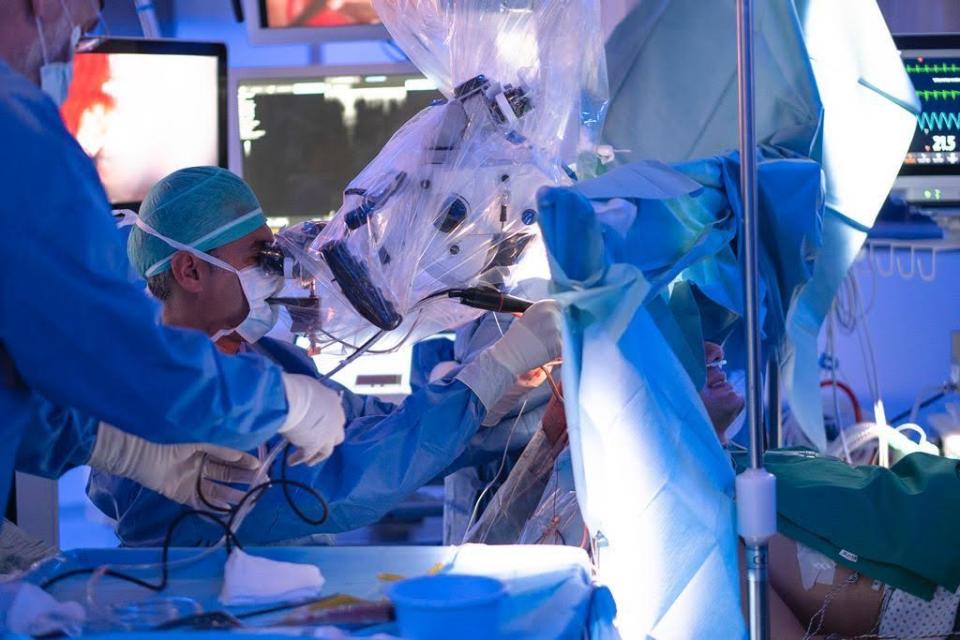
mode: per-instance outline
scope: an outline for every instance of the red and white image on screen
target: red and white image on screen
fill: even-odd
[[[272,28],[297,27],[329,27],[353,25],[366,25],[379,23],[379,19],[372,5],[372,0],[265,0],[266,8],[267,26]]]
[[[111,203],[139,202],[154,183],[171,172],[189,166],[218,164],[218,60],[212,56],[143,54],[134,53],[82,53],[75,57],[73,78],[68,97],[60,109],[66,125],[95,165]]]

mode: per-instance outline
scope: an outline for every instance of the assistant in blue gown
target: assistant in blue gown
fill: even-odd
[[[462,382],[448,380],[427,384],[397,405],[354,394],[331,380],[322,382],[340,392],[346,418],[345,441],[334,449],[332,456],[315,467],[297,466],[288,468],[287,478],[311,486],[327,500],[330,509],[327,521],[320,526],[309,525],[294,514],[279,487],[269,488],[237,532],[240,543],[253,545],[329,542],[329,535],[372,524],[427,482],[444,472],[466,447],[477,430],[485,410],[476,396]],[[117,521],[116,532],[122,543],[131,546],[160,546],[170,524],[186,508],[132,481],[94,471],[88,486],[88,496],[105,514]],[[315,366],[302,348],[265,337],[249,348],[271,358],[287,372],[320,377]],[[200,546],[214,544],[223,535],[223,529],[198,518],[185,521],[171,537],[175,546]],[[290,493],[302,511],[315,520],[323,513],[318,505],[307,493],[294,488]],[[270,473],[272,478],[280,478],[278,459]]]
[[[0,219],[5,227],[0,239],[0,441],[0,501],[5,504],[14,467],[20,461],[31,470],[50,476],[84,461],[96,432],[82,429],[65,435],[61,444],[57,427],[78,428],[66,415],[77,410],[156,442],[204,441],[247,450],[275,434],[288,410],[278,367],[258,356],[225,357],[201,332],[160,326],[158,305],[128,279],[128,259],[94,166],[65,128],[55,104],[33,84],[0,61],[0,138],[4,146],[0,162]],[[53,419],[53,424],[37,424],[44,415]],[[51,405],[76,409],[51,409]]]

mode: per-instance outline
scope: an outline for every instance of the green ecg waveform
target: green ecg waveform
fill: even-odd
[[[960,130],[960,114],[955,113],[933,112],[924,112],[918,115],[918,123],[921,129],[928,130],[943,130],[947,129],[956,130]]]
[[[960,65],[943,63],[945,64],[934,64],[932,65],[926,64],[904,65],[908,74],[955,73],[960,72]]]
[[[916,90],[917,96],[923,100],[937,100],[941,99],[946,100],[953,100],[960,99],[960,90],[954,89],[949,89],[947,90]]]

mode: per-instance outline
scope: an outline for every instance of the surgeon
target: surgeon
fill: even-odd
[[[165,450],[152,443],[216,443],[245,451],[280,432],[300,449],[299,455],[315,463],[342,437],[342,426],[324,412],[333,394],[306,376],[288,375],[260,357],[228,358],[220,355],[203,332],[160,327],[157,306],[127,277],[128,265],[105,195],[92,164],[65,129],[56,106],[67,93],[73,49],[82,30],[95,24],[100,5],[90,0],[6,0],[0,4],[0,138],[5,143],[0,175],[0,219],[5,227],[0,242],[0,433],[0,501],[5,504],[14,466],[49,476],[87,460],[111,471],[133,477],[180,502],[192,503],[206,445],[188,444]],[[81,423],[68,418],[74,408],[103,420],[96,432],[71,430]]]
[[[238,533],[243,543],[312,542],[321,534],[340,532],[374,523],[415,490],[444,471],[464,449],[482,423],[492,425],[515,403],[507,398],[530,390],[519,378],[528,371],[560,357],[559,310],[553,302],[536,304],[496,343],[456,375],[424,387],[399,405],[353,394],[331,381],[324,381],[340,420],[346,419],[346,438],[325,462],[312,468],[288,465],[286,478],[308,485],[324,496],[330,507],[325,522],[316,525],[323,512],[303,490],[290,492],[299,509],[308,512],[309,521],[297,516],[279,487],[268,490]],[[262,251],[273,238],[254,193],[238,176],[217,167],[195,167],[176,171],[155,185],[145,199],[128,240],[129,259],[161,304],[163,323],[202,331],[213,338],[222,352],[232,354],[258,353],[274,361],[288,373],[320,378],[311,359],[297,346],[265,337],[277,321],[277,308],[268,302],[284,286],[284,279],[257,267]],[[169,525],[183,509],[179,505],[131,481],[95,472],[87,489],[94,503],[117,522],[117,534],[125,545],[159,545]],[[187,522],[172,533],[174,545],[214,544],[222,535],[222,529],[200,519]],[[235,273],[251,275],[239,283]],[[280,461],[271,476],[280,477]]]

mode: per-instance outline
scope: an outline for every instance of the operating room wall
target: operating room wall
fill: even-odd
[[[960,251],[938,254],[936,261],[936,278],[930,283],[917,276],[906,280],[895,272],[887,277],[878,273],[889,271],[891,255],[885,250],[874,253],[872,261],[864,251],[852,269],[859,286],[863,308],[867,311],[864,322],[871,339],[879,389],[888,419],[910,407],[919,393],[948,379],[950,368],[950,333],[960,329]],[[841,376],[849,382],[866,410],[870,412],[872,400],[867,378],[869,368],[868,347],[865,338],[862,343],[855,334],[848,334],[838,331],[836,343]],[[910,257],[909,251],[897,251],[894,257],[900,261],[906,272]],[[927,253],[921,257],[924,272],[930,271],[931,264]],[[821,337],[821,344],[825,345],[825,331]]]
[[[950,33],[960,31],[960,3],[956,0],[878,0],[878,4],[886,19],[889,26],[894,33]]]

